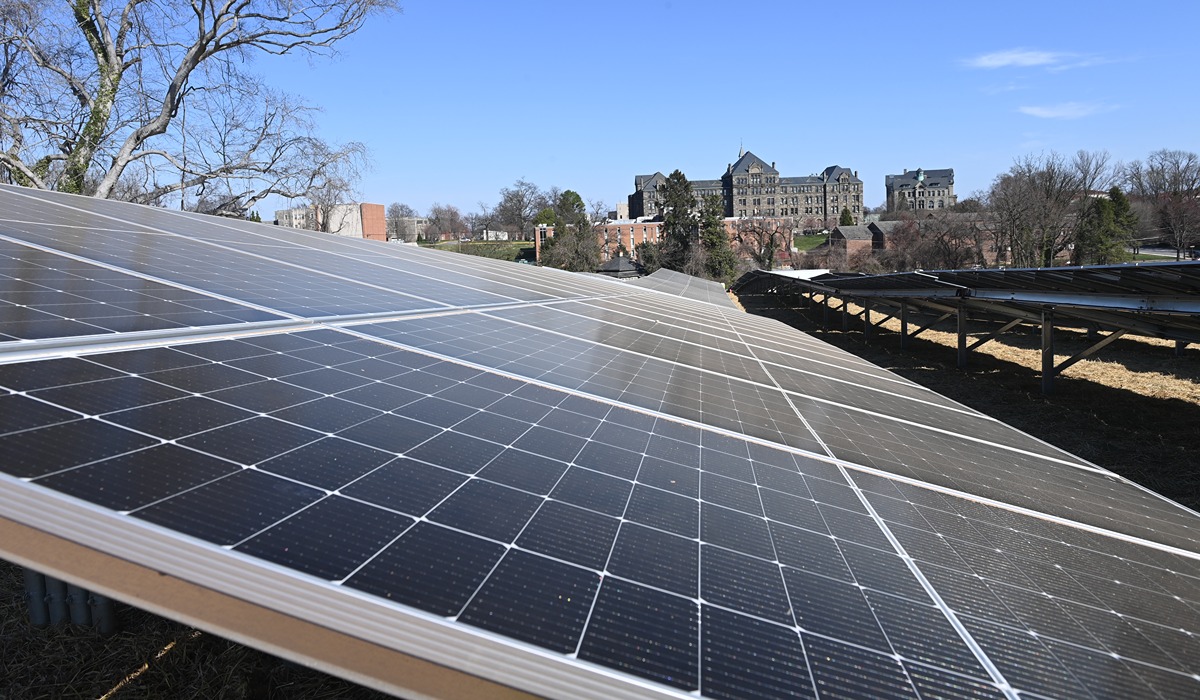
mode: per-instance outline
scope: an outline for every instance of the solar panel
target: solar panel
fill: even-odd
[[[1196,514],[1086,462],[789,328],[700,299],[588,276],[5,187],[0,194],[0,267],[36,312],[54,305],[134,308],[143,295],[223,314],[251,310],[210,332],[201,323],[83,330],[65,322],[36,337],[19,337],[26,312],[1,305],[0,398],[0,551],[8,559],[398,695],[491,696],[516,691],[553,697],[1193,697],[1200,691],[1200,556]]]
[[[628,283],[647,289],[651,289],[709,303],[735,308],[722,283],[703,279],[664,268],[663,267],[646,277],[631,279]]]

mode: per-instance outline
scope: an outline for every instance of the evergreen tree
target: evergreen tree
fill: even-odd
[[[1072,258],[1076,264],[1109,264],[1126,261],[1131,258],[1127,248],[1131,241],[1138,222],[1126,197],[1116,186],[1109,191],[1109,198],[1095,198],[1083,212],[1074,247]]]
[[[553,213],[554,236],[549,238],[542,250],[542,261],[543,265],[574,271],[593,272],[600,266],[600,245],[593,229],[582,198],[575,191],[567,190],[562,192],[551,208],[540,213],[534,223],[538,223],[547,210]]]
[[[728,285],[732,280],[737,261],[730,244],[729,237],[724,224],[724,204],[720,195],[710,194],[703,198],[698,220],[700,231],[700,243],[705,253],[704,260],[704,276]]]
[[[691,185],[682,172],[677,169],[668,176],[662,188],[663,225],[659,247],[659,262],[661,266],[672,270],[683,271],[689,259],[689,250],[692,242],[697,235],[697,223],[692,211],[695,201]]]
[[[636,259],[642,266],[644,271],[648,274],[652,273],[662,267],[660,263],[660,249],[657,243],[649,241],[644,241],[635,245],[635,251]]]
[[[1127,240],[1127,244],[1131,244],[1136,235],[1139,225],[1139,217],[1133,209],[1129,200],[1119,187],[1113,186],[1109,191],[1109,201],[1113,203],[1114,213],[1114,219],[1119,231]]]
[[[854,219],[850,211],[847,207],[844,207],[840,215],[839,226],[849,226],[854,225]]]

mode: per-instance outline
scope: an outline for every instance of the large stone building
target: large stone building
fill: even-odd
[[[905,170],[903,174],[885,176],[886,201],[887,211],[942,209],[952,207],[958,202],[954,190],[954,172],[952,168],[948,169],[926,170],[919,168],[913,171]]]
[[[750,152],[741,152],[737,161],[727,166],[725,174],[718,180],[691,180],[693,192],[697,202],[708,193],[722,197],[726,217],[787,217],[795,219],[801,228],[825,228],[836,224],[843,209],[849,210],[856,224],[862,220],[863,184],[856,172],[836,165],[810,176],[786,177],[780,175],[773,162],[769,164]],[[646,217],[653,218],[661,215],[662,189],[667,177],[658,172],[651,175],[635,176],[635,192],[628,197],[629,215],[636,219]]]

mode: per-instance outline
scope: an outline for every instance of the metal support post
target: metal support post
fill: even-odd
[[[1055,375],[1054,356],[1053,310],[1050,306],[1042,311],[1042,366],[1041,377],[1042,393],[1047,394],[1053,393],[1054,375]]]
[[[957,367],[964,368],[968,365],[967,330],[968,311],[964,308],[960,306],[957,311]]]

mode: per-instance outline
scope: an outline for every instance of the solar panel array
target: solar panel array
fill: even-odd
[[[700,300],[608,280],[463,256],[6,187],[0,192],[0,519],[171,576],[201,595],[220,594],[362,642],[388,655],[430,661],[451,678],[460,673],[538,695],[569,697],[1193,697],[1200,693],[1200,516],[1098,467],[781,324]],[[334,648],[320,653],[189,608],[187,620],[396,693],[416,692],[402,681],[348,666]],[[135,602],[145,594],[91,581],[83,567],[0,538],[0,554]]]
[[[660,268],[646,277],[631,279],[628,283],[647,289],[652,289],[695,300],[736,308],[722,283],[707,280],[664,268]]]

